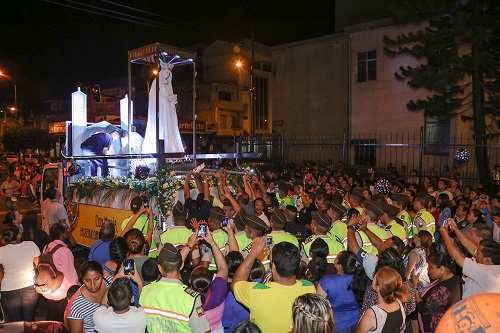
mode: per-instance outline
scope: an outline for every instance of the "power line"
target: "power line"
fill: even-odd
[[[143,17],[125,13],[116,10],[112,10],[88,4],[84,4],[71,0],[62,0],[68,3],[52,0],[44,0],[47,2],[57,5],[93,14],[109,17],[120,20],[160,29],[182,33],[197,37],[201,35],[211,38],[229,39],[229,36],[217,34],[199,26],[191,25],[187,25],[178,20],[173,19],[157,14],[136,8],[115,3],[111,1],[101,0],[100,1],[141,13],[159,17],[171,22],[169,25],[161,22]],[[178,22],[176,25],[175,21]]]

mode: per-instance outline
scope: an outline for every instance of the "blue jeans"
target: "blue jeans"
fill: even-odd
[[[90,159],[88,160],[90,165],[91,176],[97,176],[97,170],[99,166],[101,169],[101,176],[104,177],[109,176],[109,172],[108,161],[105,159]],[[97,152],[87,147],[81,147],[82,151],[85,156],[90,156],[101,155],[104,153],[100,152]]]
[[[9,322],[20,321],[34,321],[35,317],[35,311],[39,295],[33,286],[30,286],[20,289],[8,291],[3,291],[0,293],[1,297],[1,304]]]
[[[8,211],[12,211],[16,210],[17,205],[17,201],[13,201],[12,202],[11,197],[5,197],[5,201],[6,207]]]

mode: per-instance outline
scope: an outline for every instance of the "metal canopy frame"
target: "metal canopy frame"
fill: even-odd
[[[132,73],[131,75],[132,64],[137,64],[155,67],[159,73],[161,69],[160,63],[168,63],[177,66],[191,64],[193,69],[193,77],[192,100],[193,132],[192,136],[193,144],[193,159],[196,164],[196,72],[196,52],[186,50],[163,44],[157,42],[129,51],[128,52],[128,89],[129,93],[128,104],[128,114],[129,120],[128,127],[128,131],[131,132],[133,123],[131,106],[132,94]],[[179,157],[179,153],[164,153],[159,137],[159,99],[160,85],[156,83],[156,127],[157,153],[159,153],[158,162],[158,168],[165,161],[165,157]],[[130,144],[128,153],[130,154]]]

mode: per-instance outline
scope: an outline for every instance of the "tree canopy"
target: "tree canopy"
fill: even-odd
[[[28,149],[32,149],[49,150],[53,148],[53,140],[47,130],[28,127],[16,126],[11,126],[5,130],[2,140],[5,149],[14,152],[24,151]]]
[[[406,104],[409,111],[419,111],[442,116],[471,112],[473,116],[462,118],[474,120],[475,155],[480,178],[483,184],[489,186],[489,164],[486,146],[488,136],[485,117],[500,114],[500,0],[442,0],[438,1],[426,0],[404,0],[397,3],[392,9],[395,23],[399,25],[422,23],[420,30],[400,35],[395,38],[384,37],[385,46],[384,52],[389,56],[409,55],[422,61],[415,67],[401,67],[395,74],[396,79],[406,83],[413,89],[426,88],[430,93],[425,99],[411,100]]]

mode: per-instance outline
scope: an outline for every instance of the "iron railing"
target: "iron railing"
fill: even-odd
[[[391,178],[403,175],[414,175],[418,178],[425,176],[438,177],[446,177],[457,176],[461,181],[461,185],[479,186],[479,176],[474,157],[476,146],[472,137],[433,137],[432,141],[426,138],[422,129],[416,133],[371,133],[351,134],[349,139],[345,132],[327,137],[312,137],[293,135],[286,135],[282,133],[257,137],[252,140],[242,139],[240,145],[242,152],[260,152],[262,156],[262,161],[267,162],[279,169],[284,167],[288,164],[293,163],[298,167],[313,163],[326,165],[330,159],[332,164],[336,164],[340,161],[344,166],[361,170],[371,168],[375,168],[380,176]],[[489,157],[489,166],[492,171],[495,164],[500,164],[500,137],[488,137],[486,146]],[[458,164],[453,157],[458,149],[467,149],[470,154],[469,162]]]

